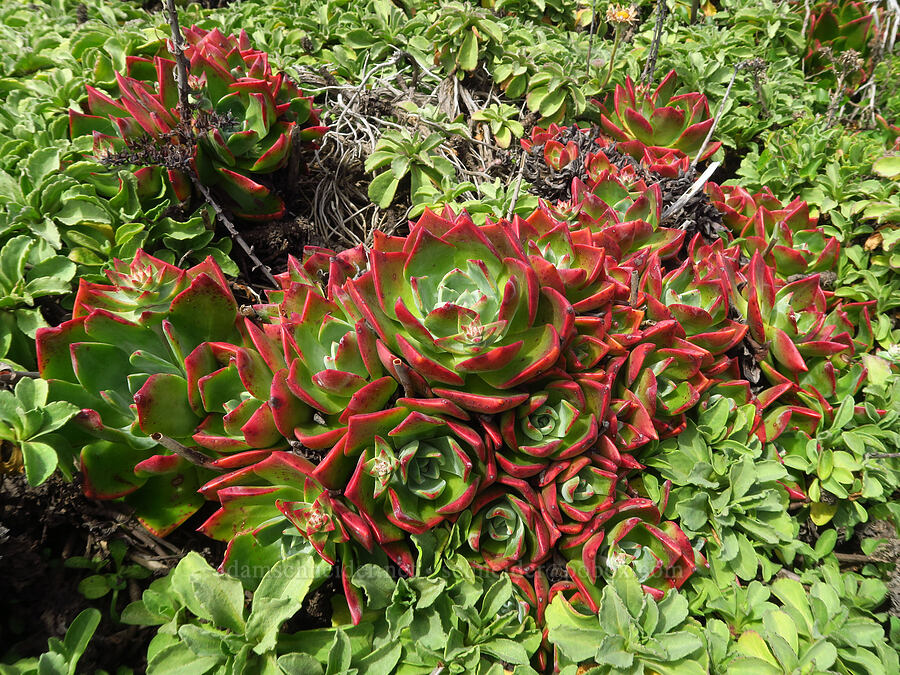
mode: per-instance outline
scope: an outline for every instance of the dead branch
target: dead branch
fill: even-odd
[[[651,45],[648,57],[642,76],[642,82],[645,87],[649,89],[653,81],[662,33],[663,26],[667,11],[666,0],[657,0],[656,6],[657,16],[653,39]]]
[[[191,463],[200,467],[217,471],[222,471],[224,470],[214,465],[208,456],[197,450],[183,445],[174,439],[159,433],[153,433],[150,437],[159,444]]]
[[[166,11],[172,37],[172,51],[176,62],[175,77],[179,94],[179,109],[183,118],[190,115],[188,72],[190,66],[183,52],[185,44],[183,35],[180,28],[177,11],[173,0],[166,0]]]
[[[706,182],[719,166],[719,162],[712,162],[707,168],[691,185],[688,190],[681,195],[674,203],[670,205],[662,215],[661,223],[677,212],[704,186]]]

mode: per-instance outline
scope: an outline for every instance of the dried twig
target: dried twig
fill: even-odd
[[[805,10],[803,22],[800,34],[801,38],[805,38],[811,14],[811,0],[804,0],[804,10]],[[805,59],[801,59],[801,71],[805,76]]]
[[[893,27],[890,31],[890,37],[884,49],[884,53],[890,53],[893,51],[896,41],[898,32],[898,28],[900,28],[900,4],[894,0],[889,0],[889,4],[892,5],[892,10],[894,14],[894,20]]]
[[[745,63],[745,67],[751,74],[752,81],[763,116],[770,117],[770,113],[762,86],[762,82],[766,79],[766,63],[764,59],[760,58],[756,58],[750,60]]]
[[[197,450],[183,445],[174,439],[159,433],[152,433],[151,438],[162,446],[180,456],[189,462],[203,468],[219,471],[224,471],[213,464],[208,456]]]
[[[22,371],[16,370],[9,364],[0,361],[0,383],[5,383],[14,384],[24,378],[39,379],[41,376],[39,372],[31,371]]]
[[[717,110],[713,123],[708,132],[700,148],[691,164],[692,169],[698,162],[710,141],[723,113],[738,72],[744,66],[744,61],[735,65],[732,76],[723,98]]]
[[[166,11],[172,37],[172,51],[175,58],[176,68],[174,73],[179,93],[179,109],[183,117],[189,116],[190,111],[188,72],[190,66],[183,52],[185,44],[179,23],[177,11],[174,0],[166,0]]]
[[[596,0],[592,0],[591,21],[588,47],[586,63],[586,76],[590,77],[591,60],[594,37],[596,32],[597,20],[596,10],[597,2]]]
[[[684,193],[662,213],[661,221],[664,221],[677,212],[703,187],[705,183],[720,165],[719,162],[712,162],[707,168],[691,185],[688,190]]]
[[[849,76],[861,68],[862,62],[859,52],[849,48],[836,57],[830,48],[824,47],[820,51],[829,59],[836,74],[835,88],[832,93],[826,115],[826,128],[832,128],[839,117],[839,110],[843,111],[843,106],[838,107],[845,93]]]
[[[772,250],[779,240],[778,236],[772,236],[769,241],[761,256],[763,260],[767,259]]]
[[[657,0],[656,6],[657,16],[655,30],[648,57],[642,76],[642,81],[645,87],[649,89],[653,81],[659,49],[664,21],[667,12],[667,8],[665,0]]]
[[[863,554],[851,553],[834,552],[834,555],[838,562],[845,565],[856,565],[883,562],[889,562],[889,561],[871,557]]]
[[[395,358],[392,363],[398,379],[404,391],[404,396],[408,398],[416,398],[416,389],[408,371],[408,367],[399,358]]]
[[[519,168],[517,178],[509,208],[507,212],[506,219],[511,220],[513,216],[520,192],[522,183],[525,164],[525,153],[524,151],[520,154],[519,161]]]
[[[124,527],[129,535],[133,537],[145,546],[151,549],[160,557],[166,557],[170,555],[178,555],[184,553],[170,542],[153,535],[142,526],[137,524],[132,525],[128,522]]]
[[[224,226],[232,238],[246,254],[253,264],[253,270],[260,268],[267,279],[276,289],[280,286],[274,277],[269,267],[262,263],[255,254],[252,247],[247,243],[237,230],[236,226],[231,221],[227,216],[223,208],[219,205],[206,186],[202,184],[194,171],[190,169],[189,174],[195,186],[215,212],[217,217]]]
[[[152,572],[157,573],[169,572],[169,566],[142,554],[135,552],[130,552],[127,557],[131,561]]]

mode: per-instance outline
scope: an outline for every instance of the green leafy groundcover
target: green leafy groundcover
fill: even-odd
[[[900,620],[886,610],[892,563],[873,523],[899,524],[900,372],[898,368],[895,126],[860,132],[836,125],[837,104],[864,106],[854,88],[893,71],[895,56],[866,49],[897,16],[855,3],[802,5],[727,6],[689,27],[677,2],[660,49],[660,66],[675,68],[651,88],[626,75],[640,73],[654,26],[648,13],[619,53],[620,25],[590,38],[591,8],[570,3],[399,3],[261,5],[247,0],[213,14],[188,6],[192,98],[201,110],[184,131],[165,43],[146,34],[110,32],[132,9],[100,11],[105,29],[88,22],[72,38],[53,35],[23,63],[5,57],[7,104],[9,158],[0,275],[4,311],[21,331],[0,344],[33,358],[40,375],[0,394],[0,439],[32,483],[80,470],[89,497],[125,500],[148,530],[164,537],[212,500],[218,509],[199,529],[229,545],[219,572],[193,552],[121,613],[122,622],[160,627],[147,652],[148,673],[896,673]],[[404,108],[433,121],[427,135],[394,123],[371,148],[369,197],[381,207],[409,198],[409,230],[341,251],[307,246],[253,307],[238,308],[221,251],[202,260],[212,235],[183,246],[153,232],[174,203],[201,220],[185,166],[243,219],[283,214],[284,199],[262,176],[290,169],[293,142],[318,138],[317,110],[252,41],[284,66],[325,65],[335,82],[363,83],[380,58],[388,76],[408,68],[454,91],[489,76],[503,97],[475,118],[501,149],[526,132],[516,99],[539,121],[520,142],[537,175],[565,183],[565,198],[515,202],[519,190],[483,182],[467,210],[456,199],[468,189],[444,146],[472,130],[410,101]],[[697,162],[721,159],[726,151],[739,153],[738,185],[706,181],[691,212],[668,213]],[[0,667],[5,671],[73,672],[94,619],[78,617],[73,634],[38,661]],[[84,269],[68,321],[44,328],[33,298],[60,293]],[[307,598],[334,587],[330,627],[296,625]],[[770,82],[746,62],[730,101],[723,98],[736,61],[762,54],[773,71]],[[82,154],[111,150],[154,165],[110,170]],[[154,161],[148,148],[185,141],[188,165]],[[70,101],[40,85],[22,75],[43,69],[71,89]],[[819,85],[789,101],[773,81],[802,82],[803,69]],[[44,95],[52,99],[25,127],[15,125],[22,108]],[[3,16],[9,34],[34,19],[19,8]],[[182,269],[171,254],[187,249],[200,262]],[[73,61],[71,74],[55,70],[58,51]],[[630,21],[632,13],[611,8],[607,21]],[[883,87],[870,100],[892,109]],[[710,142],[718,103],[725,116]],[[42,10],[58,19],[66,4]]]

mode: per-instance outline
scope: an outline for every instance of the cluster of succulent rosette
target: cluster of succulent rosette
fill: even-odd
[[[38,334],[39,368],[54,395],[84,408],[71,424],[93,439],[81,451],[86,488],[95,497],[127,497],[152,529],[164,534],[188,517],[202,502],[194,490],[222,506],[201,529],[222,540],[292,525],[330,562],[393,561],[407,574],[415,568],[415,536],[443,529],[477,566],[512,573],[550,595],[564,593],[571,603],[596,610],[599,579],[617,566],[632,565],[651,595],[681,585],[703,559],[675,522],[665,520],[667,488],[649,495],[641,480],[641,453],[649,444],[681,433],[691,412],[723,396],[756,409],[752,432],[771,444],[785,431],[814,427],[840,391],[858,386],[859,374],[842,378],[849,356],[866,345],[867,307],[843,305],[822,288],[815,273],[786,284],[801,263],[760,239],[820,234],[800,203],[778,209],[769,197],[711,185],[708,189],[740,239],[708,243],[660,223],[660,190],[612,165],[600,150],[586,158],[587,180],[576,179],[571,202],[541,207],[529,217],[476,226],[466,214],[425,212],[405,237],[378,235],[372,247],[336,252],[313,248],[290,264],[266,303],[241,311],[212,260],[185,271],[143,254],[109,274],[111,285],[81,284],[72,320]],[[765,384],[762,390],[741,379],[735,348],[743,342],[756,350]],[[802,270],[821,270],[837,244],[829,240]],[[552,585],[542,580],[547,564],[562,560],[569,574]],[[163,450],[158,441],[184,446],[204,461]]]
[[[126,73],[116,73],[117,92],[109,94],[88,85],[87,113],[69,110],[71,136],[93,134],[95,154],[100,158],[119,157],[125,164],[130,156],[146,164],[159,164],[136,169],[139,195],[154,195],[162,191],[182,203],[192,195],[191,171],[199,182],[210,189],[233,214],[242,220],[271,220],[284,214],[284,201],[265,178],[279,169],[302,162],[299,153],[324,134],[326,128],[319,124],[318,111],[289,77],[271,70],[266,52],[253,49],[245,32],[227,37],[217,29],[207,31],[195,26],[184,31],[187,43],[183,55],[190,65],[189,81],[191,98],[189,116],[180,108],[175,60],[168,42],[162,39],[143,48],[144,56],[126,56]]]
[[[708,142],[707,137],[714,123],[705,95],[696,92],[674,95],[677,88],[677,77],[673,69],[652,92],[634,84],[628,76],[624,85],[617,85],[614,92],[605,102],[595,101],[602,111],[601,118],[602,129],[609,139],[617,143],[616,148],[647,165],[650,169],[664,176],[674,177],[681,170],[687,170],[691,160],[702,161],[710,158],[721,146],[721,142]]]
[[[721,142],[709,141],[707,137],[714,124],[705,95],[696,92],[673,95],[678,86],[676,73],[673,69],[652,92],[635,83],[627,76],[624,85],[616,85],[614,92],[603,101],[592,100],[599,109],[602,135],[596,139],[600,147],[614,146],[616,152],[630,156],[647,170],[664,178],[673,178],[688,170],[692,162],[708,160],[721,146]],[[566,128],[551,123],[547,129],[534,127],[529,137],[520,141],[523,149],[529,152],[540,149],[547,165],[558,172],[579,156],[578,146],[574,141],[561,142],[560,137]]]
[[[425,211],[404,237],[375,233],[374,243],[338,252],[311,246],[289,263],[264,302],[241,308],[212,259],[185,271],[140,252],[130,264],[118,263],[107,285],[81,282],[71,320],[37,334],[38,366],[52,397],[82,408],[69,424],[89,496],[128,500],[148,529],[164,536],[212,499],[219,508],[200,528],[211,537],[230,542],[224,566],[238,556],[272,561],[288,537],[303,536],[326,562],[341,566],[344,590],[354,622],[361,618],[365,599],[350,581],[352,570],[365,563],[392,564],[406,576],[443,550],[462,552],[477,569],[508,573],[539,623],[550,599],[559,595],[575,612],[597,613],[605,580],[619,567],[630,566],[651,597],[681,586],[705,560],[702,537],[685,535],[668,503],[670,484],[644,480],[642,456],[690,428],[722,442],[755,442],[776,469],[778,500],[808,499],[806,488],[780,469],[782,437],[792,446],[813,437],[818,424],[835,416],[835,402],[860,388],[865,372],[851,357],[873,347],[867,303],[845,303],[823,287],[819,274],[833,268],[839,248],[798,200],[784,206],[771,195],[708,183],[705,192],[722,215],[726,234],[712,242],[662,219],[662,190],[645,169],[673,176],[699,152],[712,122],[704,96],[674,96],[671,74],[652,95],[641,95],[629,81],[602,118],[606,134],[583,158],[584,174],[572,181],[571,200],[542,204],[531,216],[476,225],[466,213]],[[143,119],[136,106],[151,106],[137,84],[139,72],[171,70],[170,61],[130,61],[131,75],[121,78],[122,106],[93,91],[91,111],[109,113],[121,133],[160,133],[175,94],[158,91],[160,111]],[[280,78],[275,88],[264,60],[242,44],[237,56],[257,85],[240,78],[217,91],[260,119],[289,114],[298,99]],[[251,128],[226,138],[212,134],[197,146],[197,156],[221,176],[239,176],[270,160],[289,129],[314,115],[306,101],[301,121],[273,123],[274,144],[249,163]],[[578,157],[578,144],[557,141],[566,128],[553,126],[522,143],[557,170]],[[220,35],[193,32],[194,60],[208,87],[224,75],[201,45],[221,54]],[[637,161],[613,162],[604,150],[611,142]],[[123,109],[139,120],[140,132],[125,121]]]

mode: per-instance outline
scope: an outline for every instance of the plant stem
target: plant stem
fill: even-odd
[[[769,241],[761,256],[764,260],[767,258],[773,249],[777,242],[777,238],[774,232],[773,232]]]
[[[410,376],[405,363],[403,363],[401,359],[395,358],[392,363],[394,367],[398,379],[404,391],[404,396],[408,398],[416,398],[416,388]]]
[[[761,85],[759,73],[754,73],[753,77],[754,85],[761,108],[762,114],[767,118],[771,116],[771,114],[768,108],[764,93]]]
[[[662,213],[661,222],[663,222],[676,213],[680,209],[701,189],[712,174],[719,166],[719,162],[713,162],[691,185],[688,190],[684,193]]]
[[[525,164],[525,151],[523,150],[519,158],[519,169],[514,191],[506,217],[507,221],[511,221],[520,192],[523,176]]]
[[[601,85],[601,89],[604,89],[610,80],[619,44],[621,40],[622,27],[621,24],[617,24],[615,28],[615,34],[614,41],[610,56],[606,75]]]
[[[41,376],[39,372],[31,371],[19,371],[14,369],[8,364],[0,362],[0,383],[9,383],[13,384],[24,378],[39,379]]]
[[[882,562],[887,562],[889,561],[876,559],[863,554],[849,553],[835,552],[834,555],[838,562],[843,564],[852,565],[864,564]]]
[[[254,266],[251,271],[257,269],[262,269],[263,273],[267,279],[276,289],[279,285],[268,266],[261,262],[252,249],[238,232],[236,227],[226,215],[223,209],[214,198],[206,186],[202,184],[193,169],[187,169],[191,179],[197,189],[203,196],[207,202],[214,210],[218,219],[222,222],[231,237],[240,247],[250,259]]]
[[[807,28],[808,28],[811,15],[811,0],[804,0],[804,8],[805,10],[803,22],[800,34],[801,39],[805,39],[807,34]],[[806,75],[805,69],[806,63],[806,59],[800,59],[801,74],[805,77]]]

